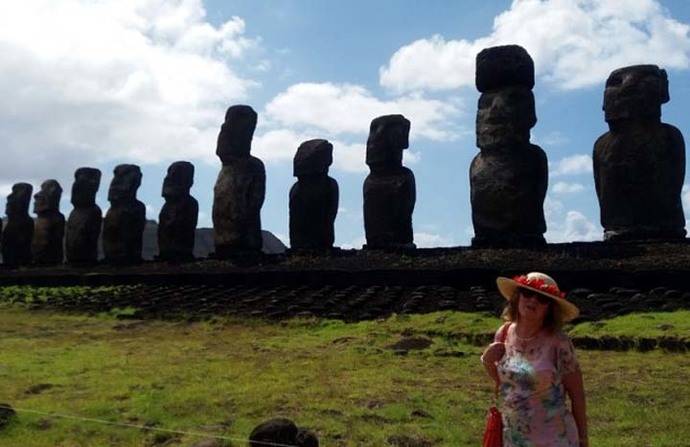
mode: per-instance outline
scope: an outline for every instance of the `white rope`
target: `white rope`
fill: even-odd
[[[231,437],[219,435],[214,435],[197,432],[192,432],[162,428],[119,422],[113,422],[99,419],[56,413],[51,413],[35,410],[11,407],[0,405],[0,409],[12,410],[19,413],[31,413],[48,417],[68,419],[126,428],[134,428],[143,430],[185,435],[206,438],[213,438],[217,439],[241,442],[250,442],[254,444],[275,447],[297,447],[297,445],[277,443],[265,441],[251,441],[248,439]]]

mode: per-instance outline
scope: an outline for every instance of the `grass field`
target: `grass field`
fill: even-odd
[[[481,347],[464,344],[457,335],[493,332],[499,320],[484,315],[449,312],[407,316],[350,324],[329,320],[298,319],[277,323],[258,320],[222,319],[204,322],[123,321],[108,315],[90,317],[29,310],[5,304],[0,310],[0,400],[19,409],[33,410],[244,439],[255,425],[273,416],[284,416],[317,433],[323,446],[479,446],[491,390],[478,359]],[[690,446],[690,427],[686,416],[690,411],[690,354],[668,353],[657,349],[649,352],[578,351],[587,389],[592,446]],[[191,445],[203,438],[111,426],[20,412],[19,417],[0,433],[0,446],[116,446]],[[644,336],[668,335],[684,337],[690,335],[690,311],[627,316],[571,328],[572,334]],[[405,353],[389,347],[405,336],[425,335],[433,341],[430,347]],[[226,441],[226,445],[247,445],[241,441]]]

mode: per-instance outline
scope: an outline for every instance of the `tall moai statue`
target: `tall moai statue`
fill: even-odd
[[[142,251],[143,233],[146,221],[145,205],[136,198],[137,190],[141,184],[142,174],[139,166],[131,164],[120,164],[114,170],[114,176],[111,182],[108,193],[108,199],[111,205],[104,218],[102,243],[106,262],[118,264],[139,263],[142,259]]]
[[[370,174],[366,177],[363,187],[363,202],[366,249],[414,248],[413,237],[412,216],[416,200],[416,191],[415,178],[411,170],[402,165],[403,151],[409,147],[410,122],[402,115],[388,115],[375,118],[371,123],[366,150],[366,162],[370,169]]]
[[[37,216],[35,224],[31,247],[33,262],[37,264],[58,264],[63,262],[64,257],[63,244],[65,228],[65,217],[59,210],[59,205],[62,193],[62,188],[56,180],[51,179],[42,183],[40,191],[34,195],[34,212]]]
[[[262,247],[262,238],[260,212],[265,196],[265,185],[266,179],[264,165],[261,160],[250,155],[251,143],[257,122],[257,113],[248,105],[235,105],[228,109],[218,137],[216,153],[223,165],[214,188],[214,198],[212,214],[215,239],[215,256],[222,259],[249,252],[259,252]]]
[[[12,186],[12,190],[7,199],[6,208],[7,222],[2,235],[2,253],[4,266],[13,267],[29,264],[32,260],[31,247],[34,231],[34,221],[29,214],[29,207],[32,195],[33,189],[32,185],[25,183],[17,183]]]
[[[71,201],[74,207],[67,220],[65,240],[65,248],[67,263],[96,263],[98,258],[98,240],[101,232],[102,220],[102,211],[96,203],[96,195],[100,185],[101,172],[98,168],[83,167],[76,169],[72,186]]]
[[[294,165],[293,175],[299,179],[292,187],[289,194],[289,216],[290,244],[292,249],[301,250],[327,250],[333,248],[334,238],[334,223],[337,213],[339,198],[339,191],[337,182],[328,175],[329,167],[332,163],[333,145],[326,140],[320,139],[315,139],[304,142],[300,145],[294,158]]]
[[[681,194],[685,173],[685,147],[681,132],[674,126],[661,122],[661,105],[669,101],[668,81],[666,72],[655,65],[635,65],[612,71],[606,82],[603,106],[609,131],[596,140],[593,152],[593,166],[595,185],[600,207],[601,224],[604,229],[604,241],[657,239],[683,239],[686,234]]]
[[[194,259],[193,253],[199,206],[197,200],[189,194],[193,184],[194,174],[194,164],[184,161],[177,161],[170,165],[163,183],[162,192],[165,202],[159,215],[158,236],[159,254],[158,259],[168,261],[186,261]]]
[[[470,169],[470,183],[472,218],[475,235],[472,240],[472,246],[520,247],[546,244],[543,235],[546,229],[543,207],[548,181],[547,156],[539,146],[530,143],[530,130],[537,122],[534,97],[532,91],[534,84],[534,65],[532,59],[525,49],[516,45],[490,47],[481,51],[476,57],[476,86],[480,93],[476,121],[476,143],[480,151],[473,159]]]

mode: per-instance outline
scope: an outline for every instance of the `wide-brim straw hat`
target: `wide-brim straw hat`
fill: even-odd
[[[497,278],[497,286],[503,297],[510,301],[515,295],[516,289],[521,288],[533,291],[552,299],[559,307],[562,319],[565,322],[573,320],[579,316],[579,308],[565,298],[565,293],[561,291],[554,279],[544,273],[536,272],[527,273],[529,274],[516,276],[512,278],[502,277]]]

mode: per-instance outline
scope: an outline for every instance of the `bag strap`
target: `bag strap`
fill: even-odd
[[[505,343],[511,322],[506,322],[501,328],[498,335],[498,342]],[[496,405],[498,401],[499,389],[499,381],[496,381],[494,389],[494,402]]]

